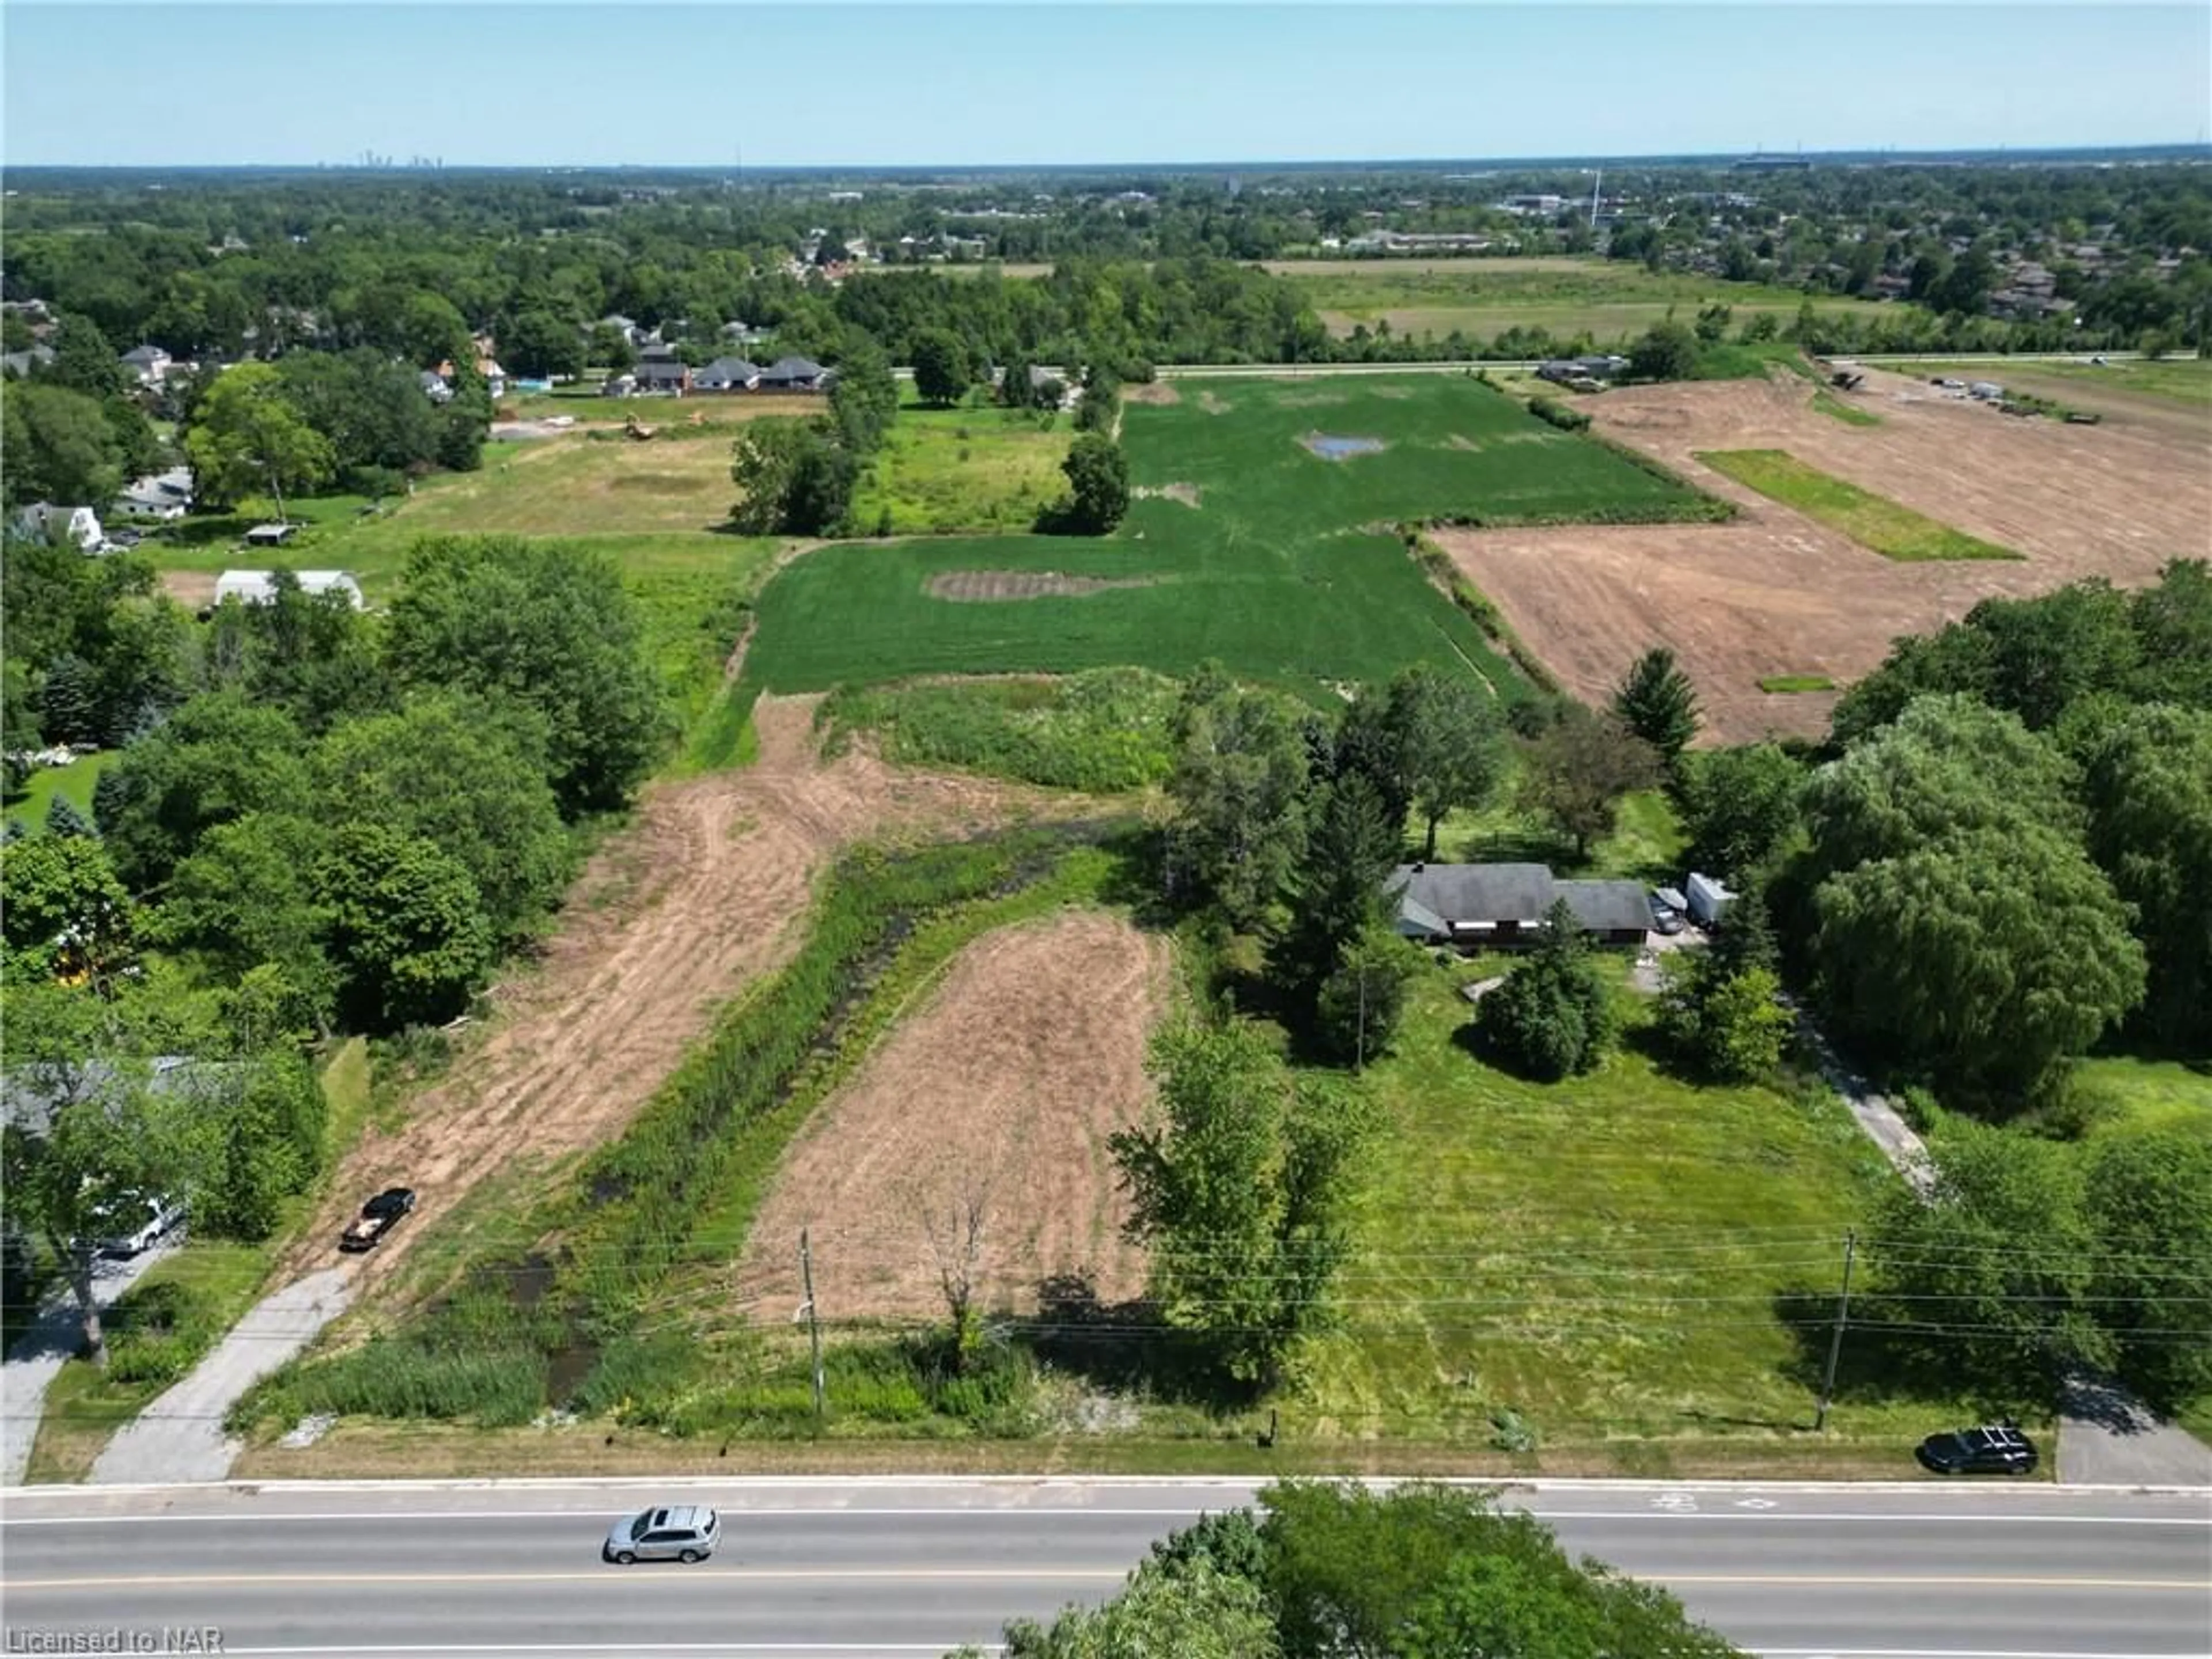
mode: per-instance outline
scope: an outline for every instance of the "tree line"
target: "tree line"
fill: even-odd
[[[9,751],[48,741],[121,742],[94,788],[91,822],[58,796],[44,830],[0,845],[0,979],[41,1017],[10,1019],[3,1039],[12,1074],[19,1060],[64,1081],[78,1074],[141,1079],[124,1093],[91,1090],[44,1135],[15,1135],[9,1215],[63,1243],[86,1232],[89,1206],[152,1179],[162,1162],[132,1154],[91,1184],[51,1175],[58,1158],[85,1176],[118,1143],[111,1129],[138,1121],[149,1146],[171,1145],[146,1068],[158,1054],[240,1062],[239,1077],[290,1065],[335,1033],[388,1034],[457,1016],[503,956],[533,935],[564,890],[585,825],[627,802],[666,735],[659,690],[619,573],[605,560],[505,538],[421,542],[387,613],[365,617],[338,594],[308,595],[283,570],[268,604],[227,602],[200,623],[151,592],[150,572],[126,556],[102,560],[10,538],[4,549]],[[222,1231],[273,1225],[272,1203],[313,1172],[294,1158],[273,1176],[234,1146],[261,1200],[210,1201],[222,1181],[204,1162],[179,1162],[198,1218]],[[268,1146],[311,1141],[291,1107],[273,1107]]]

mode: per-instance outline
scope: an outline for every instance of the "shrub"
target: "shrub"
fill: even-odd
[[[1571,432],[1583,432],[1592,425],[1592,416],[1585,411],[1571,409],[1549,396],[1537,396],[1528,404],[1531,414],[1559,429]]]
[[[1615,1032],[1608,993],[1589,957],[1589,950],[1571,913],[1563,901],[1555,903],[1545,919],[1543,939],[1533,953],[1478,1005],[1475,1026],[1491,1051],[1511,1068],[1535,1081],[1553,1081],[1595,1068]]]

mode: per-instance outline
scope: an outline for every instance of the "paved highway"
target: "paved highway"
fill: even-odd
[[[901,1480],[575,1482],[15,1491],[0,1522],[6,1653],[58,1650],[37,1641],[65,1632],[119,1632],[120,1651],[191,1651],[177,1632],[215,1628],[228,1655],[489,1655],[908,1656],[993,1638],[1004,1618],[1110,1595],[1149,1542],[1203,1510],[1246,1501],[1252,1488],[1237,1481]],[[1511,1492],[1572,1548],[1672,1585],[1696,1613],[1753,1651],[1784,1659],[2196,1659],[2212,1654],[2212,1495],[2065,1492],[2049,1487],[1839,1487],[1550,1483]],[[603,1566],[598,1547],[615,1515],[674,1497],[714,1504],[725,1516],[721,1553],[700,1565]]]

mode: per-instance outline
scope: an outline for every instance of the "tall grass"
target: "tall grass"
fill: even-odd
[[[1063,678],[967,682],[842,690],[824,702],[820,718],[830,726],[833,744],[862,728],[880,733],[890,758],[915,764],[957,767],[1050,787],[1104,793],[1136,789],[1165,779],[1173,764],[1169,730],[1180,690],[1175,681],[1140,668],[1091,670]]]

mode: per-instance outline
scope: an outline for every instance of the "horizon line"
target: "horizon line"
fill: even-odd
[[[564,172],[664,171],[751,174],[848,171],[883,174],[944,173],[1115,173],[1229,170],[1407,168],[1468,165],[1530,167],[1599,163],[1707,162],[1757,161],[1988,159],[2195,153],[2212,161],[2212,142],[2203,138],[2023,145],[2007,143],[1923,149],[1899,145],[1844,147],[1499,155],[1437,155],[1188,159],[1174,161],[737,162],[731,160],[624,161],[489,161],[416,157],[365,161],[358,155],[321,161],[72,161],[0,162],[0,176],[47,172],[118,173],[294,172],[313,173]]]

